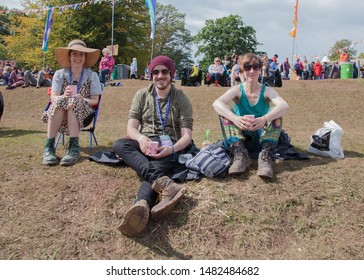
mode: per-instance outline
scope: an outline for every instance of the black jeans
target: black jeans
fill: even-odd
[[[157,179],[168,174],[172,170],[180,166],[177,160],[176,155],[172,155],[158,159],[156,159],[147,156],[141,152],[138,141],[127,138],[121,138],[116,141],[113,146],[113,149],[116,154],[122,158],[127,165],[135,170],[142,178],[142,182],[137,195],[136,202],[144,198],[152,208],[157,199],[158,195],[151,187],[152,183]],[[159,137],[153,138],[151,140],[160,142]]]

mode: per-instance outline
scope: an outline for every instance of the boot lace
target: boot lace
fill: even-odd
[[[233,145],[232,147],[233,157],[234,155],[234,160],[242,160],[244,155],[243,152],[243,147],[242,149],[241,145]]]
[[[261,158],[263,162],[264,161],[270,163],[273,161],[273,157],[272,150],[271,148],[266,148],[262,150],[262,154]]]

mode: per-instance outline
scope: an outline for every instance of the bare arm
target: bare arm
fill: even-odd
[[[238,85],[231,87],[228,91],[213,102],[213,107],[218,114],[231,121],[240,129],[243,130],[249,130],[250,128],[250,120],[243,116],[239,116],[234,113],[228,106],[229,103],[234,100],[240,99],[241,94],[240,92],[239,85]]]

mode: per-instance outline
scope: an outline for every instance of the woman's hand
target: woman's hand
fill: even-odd
[[[240,129],[244,131],[253,131],[254,129],[253,123],[253,119],[249,117],[245,116],[235,116],[233,123]]]
[[[250,130],[255,131],[259,129],[262,128],[266,125],[267,119],[265,116],[261,116],[263,117],[256,118],[255,117],[253,121],[252,122],[252,129]]]

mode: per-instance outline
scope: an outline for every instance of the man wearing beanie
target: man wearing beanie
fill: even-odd
[[[139,90],[135,95],[132,102],[127,127],[127,137],[119,139],[113,145],[114,152],[123,159],[126,164],[135,170],[142,180],[134,205],[125,213],[118,228],[124,235],[133,236],[141,232],[146,226],[150,217],[157,220],[168,214],[183,197],[186,187],[176,183],[167,176],[173,169],[179,168],[178,155],[189,149],[191,144],[193,123],[192,106],[186,95],[171,83],[175,73],[175,67],[173,62],[168,56],[157,56],[149,63],[149,70],[153,83],[147,88]],[[158,146],[154,152],[152,141],[156,141]]]

